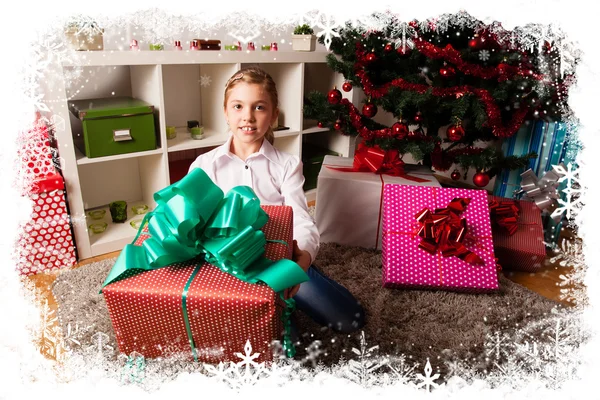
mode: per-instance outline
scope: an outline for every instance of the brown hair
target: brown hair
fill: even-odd
[[[247,67],[249,68],[244,68],[236,72],[227,82],[225,86],[224,99],[224,108],[226,108],[229,93],[238,83],[243,82],[250,84],[255,84],[262,85],[262,87],[270,96],[274,109],[278,108],[278,95],[276,85],[271,76],[264,70],[258,67]],[[274,139],[274,135],[272,127],[270,125],[264,137],[273,145]]]

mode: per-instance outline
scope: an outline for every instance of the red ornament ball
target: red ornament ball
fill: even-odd
[[[340,120],[336,120],[336,122],[334,124],[334,129],[337,130],[341,130],[342,126],[342,121]]]
[[[362,114],[369,118],[371,118],[375,116],[377,112],[377,107],[375,104],[371,103],[366,103],[365,105],[364,103],[362,110]]]
[[[459,180],[461,176],[459,171],[456,168],[451,174],[451,178],[456,181],[458,181]]]
[[[440,71],[439,70],[441,76],[449,78],[454,76],[455,74],[455,70],[451,67],[444,67],[446,68],[441,68]]]
[[[384,48],[385,53],[390,53],[394,48],[394,47],[391,43],[387,43]]]
[[[418,123],[422,122],[422,116],[420,112],[417,112],[417,113],[414,118],[414,121]]]
[[[369,53],[368,53],[366,57],[366,61],[370,63],[376,61],[377,59],[377,57],[375,53],[373,52]]]
[[[393,136],[398,138],[399,139],[404,139],[409,133],[409,129],[408,125],[400,122],[396,122],[392,127],[392,134]]]
[[[478,187],[484,187],[488,185],[490,181],[490,177],[484,172],[480,171],[473,176],[473,183]]]
[[[342,98],[342,93],[338,90],[335,88],[328,93],[328,102],[331,104],[338,104]]]
[[[347,81],[343,83],[342,88],[345,92],[347,92],[351,91],[353,87],[351,83]]]
[[[447,128],[446,133],[448,139],[452,141],[459,141],[464,137],[465,133],[463,127],[459,125],[452,125]]]
[[[317,125],[318,125],[319,128],[323,128],[324,127],[323,123],[319,121]]]
[[[476,49],[479,45],[479,40],[475,39],[470,39],[468,43],[469,47]]]

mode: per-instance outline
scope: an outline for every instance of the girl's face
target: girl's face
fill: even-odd
[[[245,82],[240,82],[231,89],[226,103],[224,112],[230,129],[236,139],[244,143],[251,143],[262,139],[271,125],[277,119],[279,111],[273,104],[269,95],[259,84],[249,84]]]

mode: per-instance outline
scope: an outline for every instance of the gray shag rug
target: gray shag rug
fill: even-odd
[[[444,359],[481,360],[486,356],[485,342],[496,333],[514,331],[528,323],[543,319],[562,307],[558,304],[500,275],[500,290],[492,294],[467,294],[437,290],[416,290],[386,289],[381,286],[382,278],[381,251],[323,243],[315,263],[327,275],[349,289],[362,304],[366,312],[367,324],[362,328],[367,347],[378,345],[378,353],[388,355],[405,355],[415,360],[431,359],[432,363],[437,360],[439,365]],[[110,259],[61,272],[53,285],[53,292],[59,306],[58,315],[63,332],[70,331],[82,345],[93,342],[92,337],[99,332],[107,334],[107,344],[117,349],[113,330],[103,296],[98,292],[115,260]],[[352,348],[360,348],[361,331],[351,334],[339,334],[326,327],[319,326],[298,310],[295,317],[299,335],[297,346],[297,357],[306,357],[311,344],[320,341],[319,361],[328,366],[353,357]],[[80,330],[74,333],[75,325]]]

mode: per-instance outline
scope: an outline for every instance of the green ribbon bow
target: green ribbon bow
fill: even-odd
[[[246,186],[233,187],[225,196],[202,169],[196,168],[179,181],[155,193],[156,209],[145,216],[136,236],[135,242],[147,224],[150,236],[139,247],[128,243],[121,252],[102,287],[145,271],[157,269],[179,262],[187,261],[203,254],[206,261],[245,282],[252,283],[263,282],[283,297],[283,290],[308,280],[306,273],[293,261],[285,259],[274,262],[264,257],[266,238],[260,229],[268,222],[268,215],[260,206],[260,202],[251,188]],[[296,353],[291,341],[289,316],[294,307],[293,299],[284,300],[287,308],[282,317],[285,326],[284,347],[289,358]],[[197,272],[199,265],[186,284],[182,294],[182,309],[190,343],[196,362],[197,358],[187,314],[186,300],[188,288]]]

